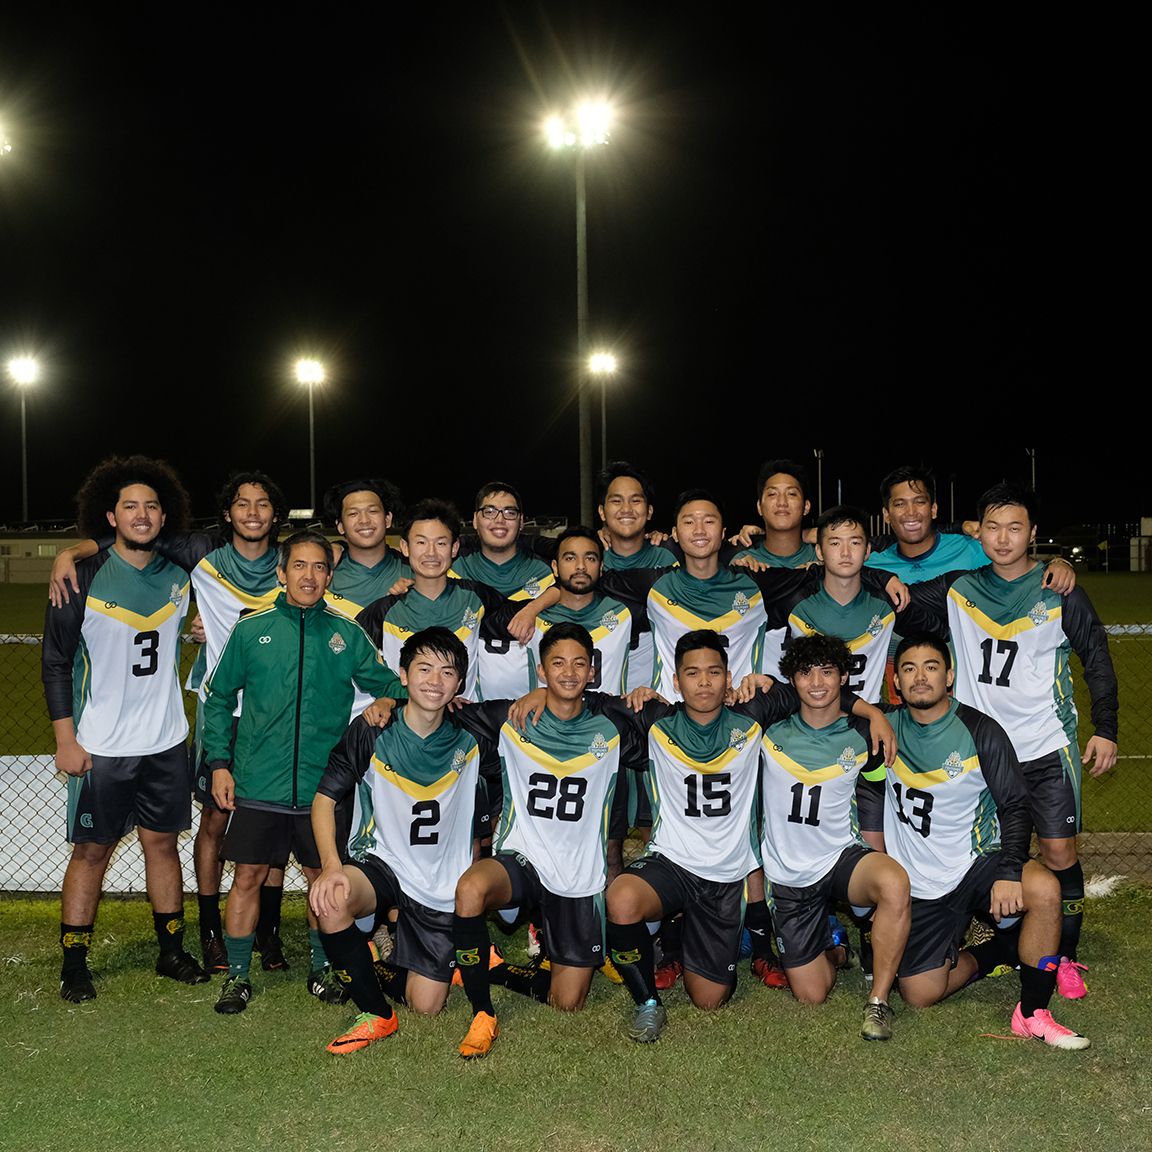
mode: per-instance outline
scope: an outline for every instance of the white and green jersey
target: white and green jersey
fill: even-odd
[[[126,563],[113,548],[76,564],[79,591],[64,606],[47,608],[42,656],[42,674],[50,720],[72,716],[78,741],[89,754],[116,757],[142,756],[169,750],[187,738],[188,728],[179,679],[180,637],[190,598],[190,579],[183,569],[154,553],[143,570]]]
[[[835,866],[846,846],[863,843],[856,812],[856,790],[860,774],[872,772],[883,759],[871,755],[868,722],[844,714],[824,728],[813,728],[797,713],[767,728],[762,739],[762,795],[764,818],[761,846],[765,876],[772,883],[794,887],[808,887],[821,881]]]
[[[885,851],[905,867],[910,879],[913,898],[935,899],[953,890],[976,858],[1000,850],[1000,879],[1019,880],[1028,851],[1031,826],[1022,771],[1006,732],[993,718],[954,699],[944,717],[922,725],[905,706],[888,713],[896,735],[898,751],[894,764],[887,769],[884,811]]]
[[[819,634],[836,637],[844,641],[851,651],[848,687],[868,703],[877,703],[881,698],[888,650],[896,619],[895,609],[889,601],[874,595],[863,587],[848,605],[839,604],[821,585],[818,591],[796,604],[788,616],[789,637]]]
[[[655,642],[656,658],[652,687],[671,702],[682,699],[673,686],[676,642],[688,631],[710,629],[722,634],[727,648],[729,670],[734,685],[751,672],[760,672],[763,639],[766,622],[762,594],[756,582],[741,571],[721,567],[714,576],[704,579],[691,576],[681,567],[665,572],[653,583],[647,597],[647,612]]]
[[[644,779],[651,800],[652,828],[645,854],[659,854],[702,879],[722,883],[742,880],[758,866],[756,822],[754,812],[758,783],[761,729],[758,722],[725,707],[713,722],[703,726],[688,717],[681,706],[670,707],[653,702],[642,713],[642,724],[651,716],[659,716],[648,725],[648,771]]]
[[[472,863],[474,819],[477,805],[480,751],[476,738],[447,717],[428,737],[419,737],[403,720],[404,705],[399,706],[386,729],[371,729],[362,719],[353,723],[331,755],[317,791],[337,801],[361,785],[369,792],[366,852],[388,863],[406,895],[432,909],[448,912],[453,909],[457,880]]]
[[[516,606],[514,612],[554,583],[554,576],[548,563],[527,551],[519,550],[505,563],[495,563],[478,551],[456,558],[449,574],[488,586]],[[515,699],[528,691],[526,651],[502,629],[494,626],[493,620],[481,628],[476,691],[480,699]]]
[[[537,670],[541,640],[554,624],[568,622],[580,624],[588,630],[593,641],[595,676],[589,685],[590,689],[621,695],[625,692],[632,624],[631,610],[615,599],[596,596],[586,608],[575,610],[557,605],[540,613],[535,622],[535,632],[527,653],[530,690],[539,686]]]
[[[770,552],[762,542],[755,547],[739,551],[732,560],[750,557],[771,568],[800,569],[818,563],[814,544],[802,543],[800,548],[792,554],[782,555]],[[784,680],[779,671],[779,661],[787,638],[788,628],[784,625],[767,628],[764,637],[761,671],[777,680]]]
[[[364,608],[389,593],[398,578],[412,578],[411,569],[401,555],[389,549],[384,558],[378,563],[370,567],[357,562],[345,551],[333,571],[332,580],[324,597],[332,607],[351,619],[355,619]]]
[[[638,605],[632,612],[633,620],[631,644],[626,675],[625,692],[635,688],[652,686],[654,672],[655,650],[652,634],[644,610]],[[603,562],[603,571],[626,571],[632,569],[663,569],[677,566],[679,561],[675,553],[664,547],[645,541],[640,549],[634,554],[623,556],[609,548],[604,551]]]

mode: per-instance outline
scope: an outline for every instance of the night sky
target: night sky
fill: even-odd
[[[1152,512],[1147,475],[1124,475],[1121,447],[1093,438],[1090,483],[1072,446],[1096,420],[1091,391],[1071,410],[1061,398],[1068,197],[1058,143],[1069,129],[1060,95],[1064,58],[1026,18],[922,14],[881,25],[873,14],[817,15],[732,4],[475,4],[397,16],[392,6],[291,4],[239,14],[231,6],[149,7],[131,19],[104,6],[7,5],[0,15],[0,122],[14,149],[0,160],[0,355],[38,354],[45,377],[27,396],[30,518],[66,519],[85,470],[112,451],[163,455],[180,470],[201,516],[230,468],[261,467],[279,480],[294,507],[308,504],[308,394],[291,376],[297,354],[323,359],[331,380],[315,392],[317,488],[363,473],[389,476],[409,500],[437,494],[469,510],[476,487],[499,476],[522,490],[528,514],[579,515],[578,420],[575,400],[576,300],[575,183],[571,158],[544,148],[540,122],[582,93],[610,95],[619,117],[609,146],[587,158],[589,339],[612,347],[622,364],[608,398],[608,454],[645,466],[657,483],[657,522],[681,488],[703,484],[725,499],[730,528],[754,518],[755,474],[763,458],[792,454],[815,471],[820,445],[825,506],[840,498],[877,511],[879,478],[898,463],[926,463],[938,473],[941,515],[973,516],[977,494],[998,478],[1036,476],[1044,529],[1087,520],[1125,523]],[[20,518],[19,400],[9,384],[0,387],[0,523]],[[593,458],[600,463],[599,393],[593,399]]]

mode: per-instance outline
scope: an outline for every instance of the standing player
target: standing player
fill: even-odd
[[[956,658],[956,698],[993,716],[1008,732],[1022,766],[1042,861],[1059,879],[1063,905],[1058,989],[1065,998],[1080,998],[1087,992],[1077,955],[1083,917],[1084,879],[1076,848],[1081,818],[1081,767],[1088,764],[1094,777],[1112,768],[1117,758],[1118,688],[1105,631],[1088,596],[1079,587],[1063,597],[1047,586],[1045,570],[1029,554],[1036,531],[1036,505],[1033,493],[1019,484],[1001,483],[986,490],[978,503],[980,541],[991,563],[973,572],[951,574],[913,587],[914,603],[921,602],[941,621],[946,619]],[[1090,699],[1094,732],[1079,755],[1078,726],[1070,661],[1072,652],[1080,659]]]
[[[55,766],[68,777],[68,839],[73,845],[61,892],[62,998],[76,1004],[97,996],[87,959],[107,865],[119,841],[135,826],[144,857],[147,887],[159,949],[156,973],[191,985],[209,978],[184,948],[183,882],[177,847],[178,833],[191,827],[188,733],[179,680],[180,632],[189,604],[188,574],[155,553],[155,540],[169,517],[176,528],[188,518],[188,495],[167,462],[139,456],[107,458],[89,474],[78,494],[78,525],[91,536],[106,522],[115,532],[113,547],[77,565],[74,582],[77,595],[46,610],[41,676],[56,743]]]
[[[904,866],[912,882],[912,925],[899,972],[900,997],[913,1008],[931,1005],[1003,965],[1019,961],[1021,996],[1010,1021],[1013,1033],[1065,1049],[1087,1049],[1090,1041],[1055,1021],[1048,1007],[1056,988],[1061,915],[1059,883],[1046,867],[1028,858],[1030,831],[1028,800],[1020,766],[1007,733],[995,719],[949,695],[953,680],[948,644],[941,637],[914,634],[903,638],[896,651],[896,679],[904,706],[891,713],[899,752],[887,772],[883,821],[886,851]],[[989,941],[970,948],[958,948],[970,916],[991,915],[1001,928]]]
[[[537,724],[518,730],[505,720],[507,701],[465,706],[459,714],[462,724],[498,742],[503,780],[503,805],[492,856],[477,861],[462,875],[456,888],[454,930],[456,962],[474,1017],[459,1050],[465,1059],[487,1055],[500,1032],[491,997],[489,911],[514,907],[542,909],[541,926],[551,975],[542,988],[524,988],[564,1011],[582,1009],[594,971],[604,963],[604,890],[606,882],[606,829],[619,767],[641,763],[642,749],[621,702],[609,702],[601,715],[586,709],[583,694],[594,673],[594,647],[584,627],[568,622],[553,625],[541,642],[540,678],[546,682],[546,704]]]
[[[446,1005],[454,963],[452,930],[455,887],[473,859],[473,829],[480,787],[481,751],[477,742],[446,711],[463,684],[468,656],[463,643],[447,629],[433,627],[412,634],[401,648],[399,676],[409,695],[380,731],[358,717],[332,753],[312,806],[312,824],[322,866],[309,898],[320,927],[322,944],[360,1013],[351,1029],[328,1044],[328,1051],[338,1054],[359,1050],[394,1033],[399,1024],[382,990],[382,975],[393,998],[420,1013],[435,1014]],[[336,806],[361,780],[370,787],[374,832],[372,845],[360,862],[343,865],[336,834]],[[354,922],[368,916],[377,928],[391,911],[398,911],[395,947],[389,964],[374,968],[367,938]],[[492,747],[487,770],[499,772]]]

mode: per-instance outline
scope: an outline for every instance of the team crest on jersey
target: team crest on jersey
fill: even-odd
[[[733,610],[742,617],[747,613],[750,607],[750,603],[746,595],[742,591],[735,596],[732,606]]]
[[[942,768],[950,780],[954,779],[963,773],[964,769],[964,762],[958,751],[953,751],[942,764]]]
[[[1048,621],[1048,610],[1046,606],[1042,601],[1038,601],[1032,608],[1029,613],[1029,618],[1035,626],[1039,626]]]
[[[345,651],[347,646],[343,637],[339,632],[335,632],[329,640],[328,645],[333,654],[339,655]]]
[[[883,621],[878,615],[874,615],[871,620],[867,629],[868,633],[874,638],[882,632],[884,626]]]
[[[606,611],[599,621],[599,626],[611,633],[619,626],[619,619],[617,615],[614,611]]]
[[[610,748],[606,739],[601,733],[597,733],[588,750],[597,760],[602,759],[609,752]]]
[[[852,772],[856,766],[856,755],[853,749],[848,745],[838,757],[837,762],[845,774]]]
[[[180,604],[183,598],[180,586],[174,582],[171,587],[169,601],[175,605]]]
[[[743,750],[747,743],[747,732],[739,728],[735,728],[730,731],[729,740],[729,748],[739,751]]]
[[[477,627],[478,619],[476,612],[469,608],[464,611],[461,621],[461,627],[469,630],[473,630]]]
[[[458,775],[461,773],[467,761],[467,754],[464,749],[458,748],[453,752],[452,763],[452,770]]]
[[[523,585],[523,590],[530,598],[534,599],[539,596],[542,589],[538,579],[534,579]]]

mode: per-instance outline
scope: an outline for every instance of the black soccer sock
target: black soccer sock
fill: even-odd
[[[753,961],[757,959],[772,960],[775,955],[773,947],[773,927],[770,913],[766,900],[749,901],[745,907],[744,927],[748,930],[751,940]]]
[[[199,895],[197,899],[199,920],[199,932],[202,940],[206,940],[213,936],[222,937],[223,931],[220,909],[220,897],[218,893],[207,895]]]
[[[464,988],[474,1013],[483,1012],[495,1016],[491,998],[491,984],[488,967],[491,944],[486,915],[464,917],[453,915],[453,937],[457,969],[460,973]]]
[[[184,948],[185,923],[184,914],[182,908],[169,913],[153,913],[154,928],[158,941],[161,954],[182,952]]]
[[[536,964],[518,965],[505,962],[491,969],[489,973],[489,982],[542,1003],[547,1003],[550,994],[551,974],[550,967],[542,967]]]
[[[388,961],[376,960],[372,965],[377,982],[385,995],[398,1004],[406,1005],[406,987],[409,970],[395,965]]]
[[[260,890],[260,905],[259,916],[256,931],[257,940],[262,941],[273,935],[278,935],[280,929],[283,892],[283,886],[264,884]]]
[[[62,973],[84,970],[87,966],[87,960],[95,924],[81,925],[70,925],[62,922],[60,926],[60,937],[63,954]]]
[[[367,937],[353,924],[342,930],[334,933],[319,932],[324,951],[337,977],[347,988],[351,999],[361,1011],[386,1018],[392,1015],[392,1009],[386,1000],[375,973]]]
[[[655,986],[654,969],[654,942],[645,922],[622,925],[609,920],[606,927],[609,955],[634,1001],[638,1005],[660,998]]]
[[[1046,970],[1032,967],[1020,962],[1021,1012],[1025,1018],[1032,1016],[1036,1010],[1047,1008],[1055,991],[1056,985],[1056,973],[1055,966],[1051,966]],[[1046,958],[1057,962],[1059,958]]]
[[[974,979],[981,979],[987,976],[1000,965],[1016,966],[1018,958],[1019,925],[1010,930],[996,931],[988,940],[965,948],[977,962],[977,973]]]
[[[1060,884],[1062,907],[1062,919],[1060,939],[1060,955],[1074,960],[1077,956],[1078,945],[1081,934],[1085,893],[1083,868],[1078,859],[1071,867],[1061,870],[1053,870]]]
[[[671,961],[680,962],[682,954],[682,916],[678,914],[662,921],[660,931],[658,935],[661,951],[661,964]]]

